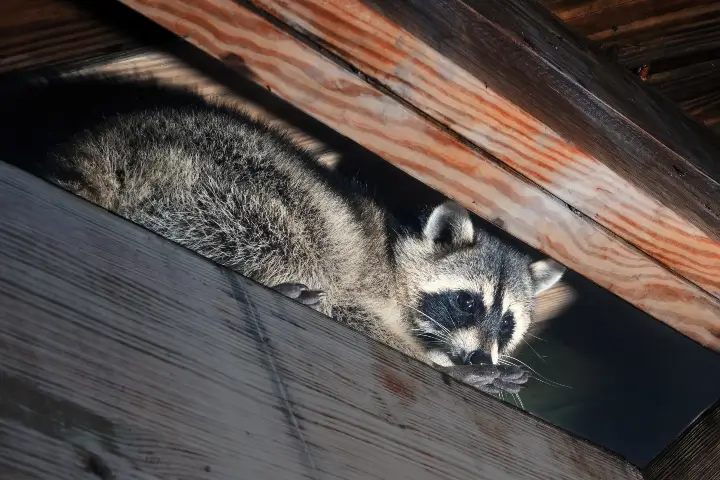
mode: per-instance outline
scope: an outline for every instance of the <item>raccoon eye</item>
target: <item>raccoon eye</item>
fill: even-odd
[[[507,313],[503,317],[500,328],[500,335],[504,337],[511,335],[514,329],[515,324],[514,320],[514,316],[512,313]]]
[[[456,299],[457,306],[463,311],[469,313],[474,310],[475,302],[473,296],[465,292],[461,292],[457,294]]]

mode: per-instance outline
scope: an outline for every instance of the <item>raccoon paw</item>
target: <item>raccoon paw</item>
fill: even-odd
[[[302,304],[312,308],[320,312],[322,298],[326,296],[325,292],[318,290],[310,290],[306,285],[297,283],[284,283],[273,286],[273,289],[286,296]]]
[[[497,365],[480,365],[472,365],[448,367],[444,370],[455,378],[476,388],[486,393],[496,395],[503,392],[512,393],[517,393],[522,390],[529,379],[529,373],[520,367],[513,366]]]
[[[529,372],[521,367],[515,366],[501,366],[500,371],[500,375],[493,381],[492,386],[498,389],[499,392],[505,392],[513,394],[517,394],[525,387],[530,377]]]

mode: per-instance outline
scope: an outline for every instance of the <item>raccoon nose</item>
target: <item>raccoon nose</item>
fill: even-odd
[[[479,350],[475,350],[466,354],[464,362],[465,365],[490,364],[493,364],[491,357],[487,354]]]

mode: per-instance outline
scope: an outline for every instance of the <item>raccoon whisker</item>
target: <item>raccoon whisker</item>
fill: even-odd
[[[539,359],[545,363],[547,363],[545,359],[534,349],[534,347],[523,338],[522,341],[526,343],[530,349],[534,352]]]
[[[451,340],[449,336],[443,332],[432,331],[422,328],[414,328],[409,330],[419,337],[424,337],[424,340],[430,344],[437,347],[442,347],[447,346],[451,344]]]
[[[565,385],[557,384],[557,385],[553,382],[549,380],[544,379],[544,377],[537,376],[539,377],[532,377],[534,378],[539,382],[547,385],[555,387],[556,386],[568,388],[573,388]],[[509,366],[519,367],[520,366],[513,363],[499,359],[498,362],[500,365]]]
[[[424,316],[431,321],[436,325],[442,330],[447,333],[448,337],[448,339],[451,334],[450,330],[428,315],[418,309],[415,308],[409,305],[408,305],[398,302],[401,305],[411,309]]]
[[[526,332],[526,336],[527,335],[536,339],[540,341],[546,342],[546,340],[540,337],[535,335],[528,332]]]
[[[545,377],[540,374],[534,369],[529,366],[525,363],[518,359],[509,355],[502,355],[505,359],[509,359],[515,361],[519,363],[526,368],[536,375],[538,380],[543,380],[549,385],[562,387],[571,389],[572,387],[562,384],[558,382],[555,382]],[[516,364],[512,364],[509,360],[505,360],[514,366],[520,366]]]
[[[523,403],[520,397],[519,393],[515,393],[514,395],[517,400],[518,404],[519,402],[519,407],[523,409],[524,410],[525,408]]]
[[[411,331],[424,335],[437,338],[437,340],[431,340],[437,343],[442,345],[446,345],[450,343],[450,339],[446,333],[442,332],[430,332],[423,328],[412,328]]]
[[[442,304],[445,311],[447,313],[447,317],[452,321],[453,325],[453,326],[456,330],[458,327],[458,325],[456,324],[454,316],[452,314],[446,304],[442,303],[444,304]]]

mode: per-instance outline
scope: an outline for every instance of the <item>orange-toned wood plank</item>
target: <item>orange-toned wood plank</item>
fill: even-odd
[[[258,4],[289,24],[322,40],[324,47],[332,50],[361,71],[375,78],[395,93],[501,160],[533,181],[715,296],[720,297],[720,241],[711,238],[691,223],[647,194],[597,159],[564,140],[547,126],[493,91],[486,84],[370,8],[361,0],[333,0],[321,2],[313,0],[254,0]]]
[[[360,78],[244,7],[231,0],[123,0],[130,6],[230,65],[235,65],[280,96],[428,184],[466,205],[484,218],[495,219],[516,237],[545,252],[703,344],[720,350],[720,306],[717,299],[674,274],[585,217],[569,209],[567,205],[527,180],[515,175],[459,141],[401,103],[380,92]]]

